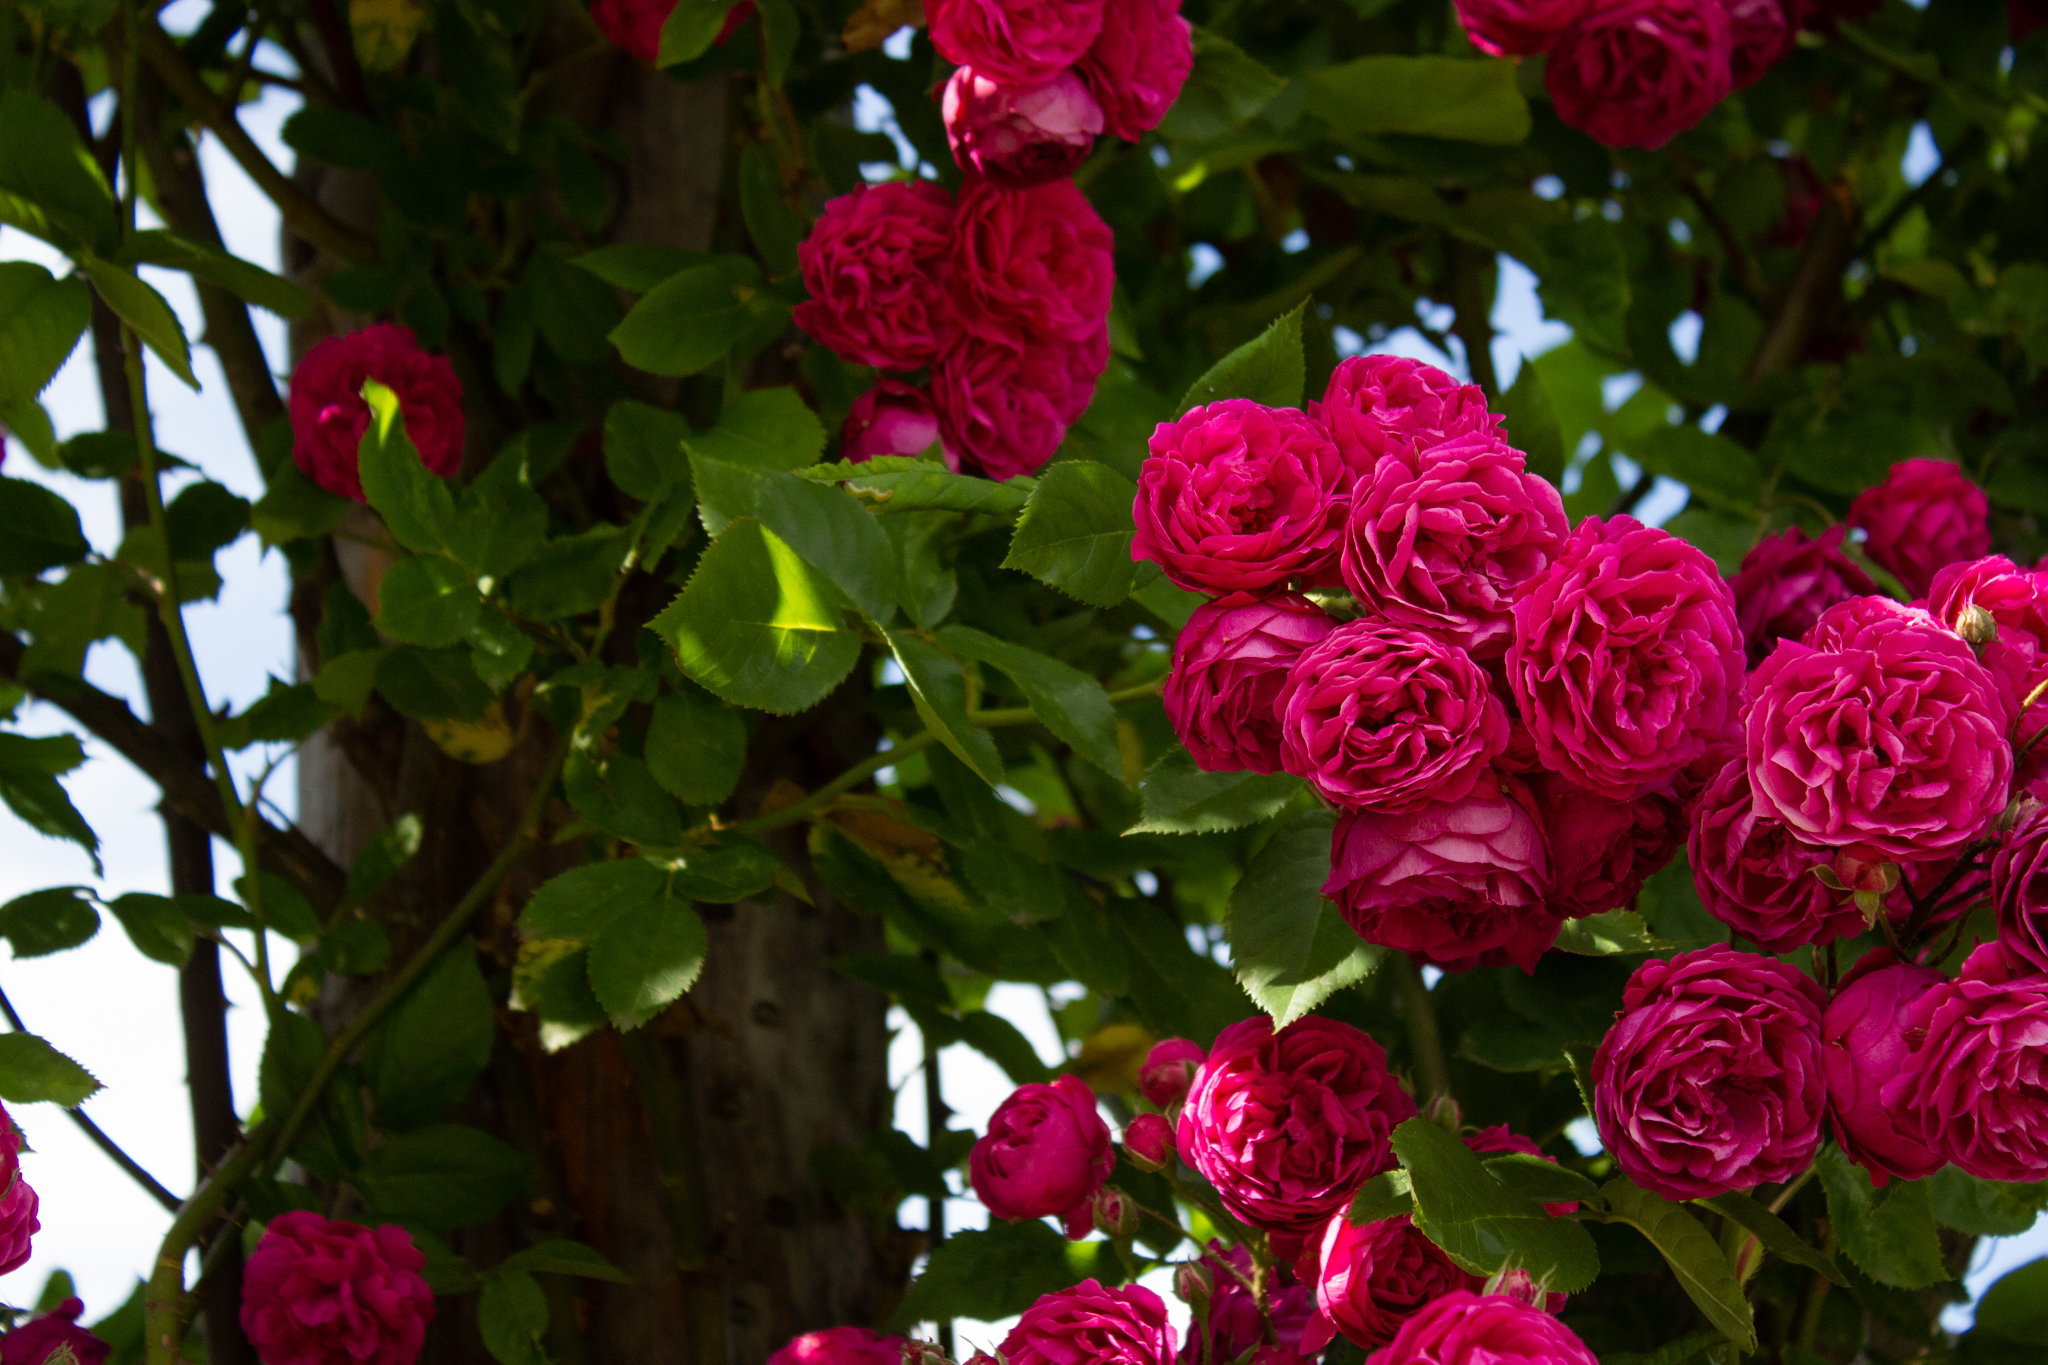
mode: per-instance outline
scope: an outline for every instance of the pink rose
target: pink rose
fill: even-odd
[[[1334,582],[1339,538],[1349,505],[1342,460],[1327,432],[1315,420],[1294,409],[1272,409],[1248,400],[1232,399],[1198,407],[1154,430],[1138,482],[1132,558],[1153,560],[1182,588],[1218,596],[1240,591],[1259,592],[1298,578],[1310,583]]]
[[[1592,1069],[1596,1121],[1605,1145],[1622,1172],[1639,1186],[1675,1200],[1701,1198],[1794,1178],[1805,1169],[1820,1145],[1826,1098],[1821,1057],[1821,1026],[1825,997],[1819,985],[1797,969],[1774,959],[1717,946],[1643,963],[1625,987],[1622,1012],[1600,1045]]]
[[[1246,1286],[1255,1271],[1249,1249],[1242,1246],[1226,1248],[1212,1239],[1202,1259],[1211,1268],[1216,1287],[1210,1299],[1206,1333],[1198,1319],[1180,1353],[1179,1365],[1226,1365],[1265,1343],[1265,1324],[1258,1301]],[[1273,1345],[1281,1349],[1290,1365],[1302,1355],[1303,1333],[1315,1309],[1310,1287],[1294,1281],[1284,1264],[1273,1269],[1267,1290]]]
[[[1180,1156],[1209,1180],[1231,1214],[1253,1225],[1275,1231],[1305,1233],[1346,1205],[1360,1183],[1392,1166],[1391,1130],[1416,1113],[1413,1099],[1388,1070],[1381,1046],[1358,1028],[1311,1015],[1274,1034],[1271,1020],[1262,1016],[1231,1025],[1219,1035],[1183,1106],[1177,1133]]]
[[[1464,1289],[1440,1296],[1409,1318],[1389,1345],[1369,1356],[1367,1365],[1599,1365],[1595,1357],[1569,1328],[1541,1309],[1504,1294],[1478,1295]]]
[[[1455,0],[1456,13],[1474,46],[1491,55],[1528,56],[1547,51],[1558,36],[1592,6],[1595,0]]]
[[[419,1273],[426,1260],[403,1228],[387,1225],[374,1230],[348,1222],[331,1221],[311,1212],[293,1211],[271,1220],[244,1270],[241,1326],[267,1365],[410,1365],[419,1355],[427,1325],[436,1313],[433,1293]]]
[[[1007,1365],[1170,1365],[1175,1355],[1176,1332],[1169,1322],[1163,1302],[1151,1290],[1135,1285],[1107,1289],[1091,1278],[1074,1287],[1044,1296],[1027,1309],[997,1349],[996,1356]]]
[[[1307,1245],[1295,1266],[1296,1275],[1312,1286],[1316,1311],[1300,1339],[1305,1354],[1318,1352],[1338,1334],[1363,1348],[1375,1349],[1391,1342],[1404,1322],[1424,1305],[1455,1291],[1479,1288],[1485,1281],[1461,1269],[1404,1215],[1354,1225],[1341,1213],[1332,1217]]]
[[[67,1349],[77,1365],[101,1365],[111,1354],[111,1346],[90,1331],[75,1325],[85,1307],[78,1297],[68,1297],[50,1312],[23,1321],[0,1337],[0,1365],[43,1365],[50,1355],[61,1347]]]
[[[1164,1169],[1177,1159],[1172,1125],[1163,1115],[1146,1113],[1134,1116],[1125,1129],[1123,1144],[1128,1158],[1141,1169],[1151,1171]]]
[[[1779,638],[1800,639],[1826,609],[1854,597],[1878,592],[1875,583],[1839,549],[1848,528],[1841,526],[1831,527],[1815,540],[1797,526],[1760,541],[1745,554],[1739,571],[1730,582],[1745,643],[1749,667],[1754,668],[1769,656]]]
[[[1788,14],[1785,0],[1721,0],[1727,9],[1730,25],[1732,86],[1736,90],[1745,89],[1760,79],[1771,67],[1789,55],[1798,31]]]
[[[1191,29],[1179,13],[1179,0],[1105,0],[1102,32],[1075,68],[1103,108],[1108,134],[1133,142],[1158,125],[1177,98],[1193,66]]]
[[[1074,63],[1086,52],[1104,25],[1104,0],[928,0],[926,8],[932,41],[941,56],[958,66],[973,66],[993,80],[1014,88],[1040,84]]]
[[[1051,1083],[1019,1086],[993,1113],[986,1134],[975,1143],[969,1158],[970,1181],[977,1195],[995,1216],[1011,1220],[1059,1216],[1075,1241],[1086,1235],[1091,1223],[1091,1202],[1115,1164],[1109,1130],[1097,1111],[1093,1092],[1080,1079],[1064,1074]]]
[[[1189,1039],[1169,1038],[1156,1043],[1148,1053],[1139,1071],[1138,1086],[1145,1099],[1162,1110],[1184,1099],[1196,1073],[1207,1058],[1207,1051]]]
[[[1880,1102],[1902,1133],[1979,1179],[2029,1183],[2048,1178],[2048,1035],[2048,979],[1993,942],[1971,953],[1956,981],[1941,983],[1914,999],[1908,1008],[1904,1033],[1911,1050],[1895,1075],[1880,1087]]]
[[[1289,669],[1304,649],[1329,635],[1336,623],[1308,599],[1284,593],[1262,598],[1235,592],[1197,609],[1179,634],[1163,697],[1166,711],[1182,741],[1201,768],[1211,772],[1247,770],[1268,775],[1281,769],[1280,697]]]
[[[26,1263],[32,1252],[32,1238],[39,1230],[39,1197],[20,1172],[18,1158],[23,1142],[22,1134],[4,1107],[0,1105],[0,1192],[0,1244],[0,1274],[9,1273]]]
[[[1512,600],[1517,586],[1547,568],[1562,547],[1569,528],[1559,493],[1546,479],[1525,472],[1524,456],[1487,431],[1456,436],[1415,455],[1415,466],[1400,458],[1382,460],[1356,484],[1340,550],[1343,579],[1360,601],[1396,623],[1430,632],[1483,660],[1501,657],[1512,639]]]
[[[1551,567],[1520,587],[1514,604],[1515,636],[1507,655],[1507,678],[1544,764],[1590,790],[1622,800],[1669,780],[1696,759],[1739,712],[1745,671],[1732,595],[1711,558],[1676,537],[1623,516],[1582,520]]]
[[[1104,125],[1103,109],[1073,71],[1062,71],[1043,84],[1021,88],[1002,86],[965,65],[956,69],[943,90],[942,116],[956,164],[965,172],[980,175],[1005,188],[1022,188],[1070,175],[1085,158]]]
[[[947,464],[958,472],[978,473],[999,481],[1036,473],[1056,452],[1071,423],[1086,410],[1109,354],[1106,326],[1084,343],[1036,339],[1023,350],[965,335],[934,365],[931,393],[940,416]]]
[[[1309,404],[1308,412],[1326,426],[1355,478],[1371,474],[1383,456],[1395,456],[1412,468],[1420,468],[1420,454],[1455,437],[1474,434],[1499,436],[1504,420],[1489,411],[1483,390],[1423,362],[1391,355],[1366,355],[1345,359],[1335,368],[1322,401]]]
[[[2005,805],[2014,761],[2005,736],[2012,704],[2008,688],[1981,666],[1968,645],[1925,613],[1875,598],[1859,598],[1828,610],[1800,644],[1783,641],[1752,678],[1745,727],[1750,776],[1759,814],[1780,820],[1804,842],[1833,847],[1861,843],[1894,859],[1925,860],[1954,851],[1978,836]]]
[[[1990,888],[1998,919],[1999,939],[2009,954],[2036,971],[2048,972],[2048,806],[2037,806],[2008,833],[1991,864]]]
[[[961,323],[975,335],[1016,348],[1029,349],[1039,339],[1090,343],[1103,332],[1110,310],[1115,275],[1110,230],[1072,181],[1060,179],[1022,189],[1006,189],[988,181],[972,182],[960,195],[952,247],[949,287]]]
[[[947,289],[956,209],[946,190],[925,180],[865,185],[830,201],[799,249],[800,266],[810,299],[796,306],[794,320],[809,335],[845,359],[887,369],[908,370],[927,365],[951,349],[961,329]]]
[[[1551,908],[1558,916],[1573,919],[1630,907],[1648,878],[1666,866],[1687,837],[1683,805],[1666,791],[1647,792],[1625,802],[1591,792],[1560,776],[1544,773],[1530,777],[1529,784],[1544,826],[1551,855]]]
[[[1608,146],[1637,146],[1655,149],[1694,124],[1731,91],[1734,55],[1730,18],[1727,6],[1714,0],[1613,0],[1594,6],[1560,35],[1550,53],[1545,80],[1560,119]]]
[[[1282,767],[1307,782],[1324,800],[1344,809],[1410,815],[1434,803],[1460,801],[1472,792],[1491,760],[1508,746],[1508,717],[1486,674],[1461,650],[1419,632],[1369,618],[1345,623],[1302,651],[1290,670],[1279,697]]]
[[[882,1336],[867,1328],[844,1326],[810,1332],[797,1336],[768,1357],[766,1365],[904,1365],[904,1352],[909,1343],[900,1336]]]
[[[409,328],[381,322],[350,334],[328,337],[315,344],[300,361],[290,381],[289,414],[294,437],[293,456],[302,471],[328,492],[365,502],[357,465],[359,448],[372,414],[360,391],[372,378],[396,394],[406,433],[427,469],[443,478],[455,474],[461,465],[465,425],[461,385],[446,357],[423,353]]]
[[[2016,700],[2022,704],[2039,690],[2048,697],[2048,576],[2021,568],[2001,555],[1973,561],[1951,564],[1936,571],[1930,584],[1926,606],[1931,615],[1975,644],[1980,662],[2006,679]],[[2048,711],[2048,700],[2037,700],[2028,710],[2021,727],[2021,739],[2031,737]],[[1987,624],[1993,638],[1983,639]]]
[[[1690,867],[1703,906],[1717,920],[1774,954],[1862,933],[1866,919],[1849,897],[1824,885],[1816,874],[1830,862],[1828,852],[1799,842],[1781,822],[1757,813],[1746,759],[1739,756],[1727,762],[1695,807],[1689,838]]]
[[[661,32],[677,0],[592,0],[590,18],[607,39],[648,66],[654,66],[658,60]],[[742,0],[729,9],[713,44],[722,46],[746,19],[756,12],[755,0]]]
[[[841,454],[844,459],[858,463],[885,456],[919,456],[941,439],[939,418],[925,390],[885,377],[854,401],[842,432]]]
[[[1331,874],[1322,891],[1335,902],[1349,926],[1368,942],[1408,952],[1448,972],[1513,963],[1529,973],[1555,940],[1561,921],[1546,903],[1551,881],[1545,837],[1525,790],[1509,779],[1497,790],[1488,786],[1461,800],[1398,816],[1356,812],[1339,816],[1333,837]]]
[[[1823,1016],[1823,1063],[1830,1115],[1842,1150],[1868,1170],[1874,1185],[1883,1186],[1889,1179],[1918,1180],[1941,1168],[1946,1159],[1903,1132],[1881,1100],[1881,1089],[1899,1073],[1908,1059],[1907,1018],[1912,1002],[1945,981],[1940,971],[1897,961],[1889,949],[1877,949],[1860,958],[1840,983]]]
[[[1858,495],[1849,508],[1847,524],[1868,534],[1864,549],[1870,560],[1889,571],[1914,595],[1927,594],[1935,572],[1946,565],[1985,557],[1990,547],[1988,496],[1953,464],[1935,458],[1917,458],[1894,464],[1885,482]]]

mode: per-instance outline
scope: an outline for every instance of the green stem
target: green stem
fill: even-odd
[[[188,1299],[183,1286],[185,1257],[226,1204],[234,1186],[256,1170],[270,1145],[267,1132],[260,1127],[217,1167],[182,1205],[163,1241],[144,1294],[145,1365],[178,1365],[186,1323],[185,1314]]]
[[[1424,1100],[1450,1093],[1448,1066],[1432,1000],[1412,959],[1405,953],[1393,954],[1400,977],[1411,1051]]]

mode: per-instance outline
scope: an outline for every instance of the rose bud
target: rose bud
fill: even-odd
[[[911,1338],[903,1344],[900,1359],[901,1365],[954,1365],[951,1359],[937,1343]]]
[[[1071,1075],[1062,1075],[1050,1084],[1028,1084],[1020,1087],[996,1109],[985,1135],[975,1143],[969,1158],[970,1184],[993,1215],[1012,1220],[1057,1216],[1065,1223],[1070,1239],[1079,1240],[1091,1226],[1094,1195],[1115,1165],[1109,1129],[1096,1110],[1094,1094],[1087,1085]]]
[[[1134,1233],[1139,1221],[1139,1214],[1135,1202],[1115,1187],[1106,1186],[1098,1190],[1092,1205],[1092,1221],[1096,1229],[1113,1238],[1127,1237]]]
[[[1152,1291],[1136,1284],[1107,1289],[1091,1278],[1072,1288],[1045,1295],[1022,1314],[1016,1327],[1002,1340],[995,1354],[1009,1365],[1173,1365],[1176,1334],[1162,1300]]]
[[[1104,125],[1103,109],[1073,71],[1063,71],[1044,84],[1025,88],[1004,88],[964,65],[949,78],[942,96],[942,113],[949,143],[958,167],[1007,188],[1022,188],[1070,175],[1082,163]]]
[[[1200,1262],[1189,1262],[1176,1265],[1174,1273],[1174,1292],[1177,1298],[1192,1305],[1209,1299],[1215,1289],[1215,1277],[1208,1267]]]
[[[864,462],[883,456],[919,456],[941,441],[940,420],[925,390],[885,377],[853,403],[842,433],[841,457],[851,462]]]
[[[1372,1365],[1447,1365],[1451,1362],[1485,1362],[1489,1365],[1599,1365],[1594,1355],[1570,1329],[1543,1310],[1506,1295],[1480,1295],[1460,1289],[1433,1300],[1406,1320],[1387,1348],[1372,1356]]]
[[[1936,572],[1947,565],[1982,558],[1990,548],[1987,495],[1955,465],[1941,459],[1919,458],[1894,464],[1884,482],[1859,494],[1849,507],[1848,525],[1866,532],[1864,551],[1870,560],[1894,575],[1912,595],[1928,594]]]
[[[1842,1150],[1869,1171],[1874,1186],[1883,1186],[1892,1177],[1913,1181],[1931,1174],[1945,1163],[1942,1157],[1902,1131],[1881,1100],[1882,1087],[1900,1072],[1911,1050],[1904,1030],[1912,1002],[1946,980],[1937,970],[1897,961],[1889,949],[1878,949],[1860,959],[1841,982],[1822,1019],[1823,1061],[1830,1117]]]
[[[1141,1114],[1134,1117],[1126,1127],[1123,1138],[1124,1149],[1132,1164],[1147,1172],[1163,1170],[1176,1159],[1172,1126],[1164,1116],[1156,1114]]]
[[[360,444],[373,416],[361,392],[366,381],[374,380],[396,394],[407,436],[428,471],[445,478],[457,472],[462,462],[465,427],[461,384],[447,358],[422,352],[409,328],[382,322],[358,331],[321,340],[305,354],[291,376],[288,412],[294,437],[293,456],[303,473],[329,492],[365,503],[357,463]]]

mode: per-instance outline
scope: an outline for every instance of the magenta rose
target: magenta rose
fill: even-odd
[[[927,365],[951,349],[961,329],[947,289],[956,210],[949,192],[927,181],[868,184],[830,201],[799,249],[800,267],[811,298],[795,307],[796,325],[843,358],[886,369],[908,370]]]
[[[2011,955],[2035,971],[2048,972],[2048,806],[2036,806],[2006,835],[1991,864],[1990,888],[1998,919],[1999,939]]]
[[[1227,1248],[1212,1239],[1202,1259],[1214,1278],[1215,1292],[1210,1296],[1206,1332],[1198,1319],[1180,1353],[1179,1365],[1226,1365],[1267,1342],[1258,1301],[1247,1286],[1255,1270],[1249,1249],[1239,1246]],[[1295,1281],[1285,1265],[1276,1267],[1268,1284],[1268,1309],[1272,1331],[1271,1345],[1280,1348],[1291,1363],[1302,1354],[1304,1330],[1315,1310],[1311,1287]]]
[[[919,456],[941,439],[939,418],[925,390],[885,377],[854,401],[842,432],[841,456],[848,461],[861,462],[885,456]]]
[[[1694,124],[1731,91],[1734,54],[1729,9],[1717,0],[1611,0],[1593,6],[1559,37],[1550,51],[1545,81],[1560,119],[1609,147],[1636,146],[1655,149]]]
[[[1833,847],[1860,843],[1896,860],[1926,860],[1954,851],[1978,836],[2006,803],[2014,759],[2005,735],[2012,707],[2009,688],[1980,665],[1968,644],[1924,612],[1876,598],[1859,598],[1828,610],[1802,643],[1783,642],[1752,677],[1745,729],[1751,783],[1759,814],[1777,819],[1804,842]]]
[[[997,1357],[1007,1365],[1170,1365],[1175,1355],[1176,1333],[1157,1294],[1137,1284],[1107,1289],[1091,1278],[1074,1287],[1046,1295],[1028,1308],[997,1349]]]
[[[1207,1058],[1207,1051],[1189,1039],[1169,1038],[1154,1044],[1142,1063],[1138,1078],[1139,1090],[1146,1100],[1162,1110],[1184,1099],[1196,1073]]]
[[[1305,1354],[1319,1352],[1338,1334],[1368,1350],[1391,1342],[1403,1323],[1421,1307],[1451,1292],[1479,1288],[1484,1282],[1459,1267],[1403,1214],[1365,1224],[1353,1224],[1341,1213],[1332,1217],[1306,1246],[1294,1269],[1297,1276],[1312,1287],[1316,1312],[1305,1327],[1300,1344]]]
[[[1400,459],[1385,459],[1356,483],[1341,546],[1340,568],[1345,582],[1360,601],[1392,621],[1431,633],[1485,661],[1505,653],[1513,634],[1512,600],[1517,586],[1548,567],[1562,546],[1569,529],[1560,495],[1546,479],[1525,472],[1525,457],[1488,432],[1470,432],[1418,453],[1419,470]]]
[[[1934,617],[1972,642],[1982,663],[2006,679],[2016,700],[2023,704],[2039,690],[2048,698],[2048,574],[2022,569],[2003,556],[1994,556],[1945,566],[1934,573],[1925,606]],[[2048,699],[2031,706],[2022,724],[2022,737],[2031,737],[2048,711]]]
[[[953,303],[965,329],[982,338],[1026,350],[1039,339],[1089,343],[1102,334],[1109,314],[1114,277],[1111,231],[1071,180],[1060,179],[1022,189],[1007,189],[985,180],[970,184],[961,194],[955,219],[949,281]]]
[[[1865,918],[1847,894],[1828,888],[1816,874],[1830,863],[1829,852],[1799,842],[1781,822],[1758,813],[1753,797],[1747,760],[1739,755],[1724,766],[1694,808],[1688,846],[1694,883],[1704,908],[1717,920],[1774,954],[1859,934],[1865,928]]]
[[[1341,458],[1328,434],[1317,421],[1294,409],[1273,409],[1249,400],[1232,399],[1198,407],[1154,430],[1138,482],[1132,558],[1153,560],[1182,588],[1218,596],[1240,591],[1259,592],[1296,579],[1318,584],[1334,580],[1339,538],[1349,505]]]
[[[1085,158],[1105,123],[1102,107],[1074,72],[1062,71],[1040,86],[1006,87],[963,65],[949,78],[942,96],[942,116],[956,164],[964,171],[1008,188],[1022,188],[1070,175]]]
[[[1883,1186],[1889,1179],[1918,1180],[1941,1168],[1946,1159],[1902,1131],[1880,1098],[1884,1086],[1899,1074],[1911,1052],[1906,1032],[1912,1002],[1945,981],[1940,971],[1896,960],[1889,948],[1866,953],[1843,978],[1823,1017],[1823,1063],[1830,1115],[1842,1150],[1868,1170],[1874,1185]]]
[[[1600,1045],[1592,1069],[1596,1121],[1604,1143],[1623,1174],[1639,1186],[1675,1200],[1701,1198],[1794,1178],[1806,1168],[1820,1145],[1826,1101],[1821,1055],[1822,988],[1804,973],[1774,959],[1717,946],[1644,963],[1625,987],[1622,1012]]]
[[[1870,560],[1894,575],[1912,595],[1927,594],[1936,571],[1950,564],[1984,557],[1990,548],[1988,495],[1951,462],[1932,458],[1917,458],[1895,464],[1882,484],[1864,491],[1850,504],[1847,524],[1866,533],[1864,550]]]
[[[1879,1101],[1901,1132],[1978,1179],[2029,1183],[2048,1178],[2048,979],[1996,942],[1977,948],[1966,961],[1957,980],[1941,983],[1914,999],[1907,1008],[1904,1033],[1911,1049],[1895,1075],[1880,1086]]]
[[[1172,1124],[1160,1114],[1144,1113],[1132,1117],[1123,1134],[1123,1145],[1130,1160],[1144,1170],[1155,1171],[1172,1164],[1177,1158]]]
[[[1592,791],[1623,800],[1669,780],[1702,754],[1740,710],[1744,673],[1741,637],[1731,594],[1711,558],[1673,535],[1621,516],[1582,520],[1551,567],[1521,586],[1514,603],[1515,636],[1507,655],[1507,676],[1523,719],[1546,766]]]
[[[0,1188],[5,1190],[0,1195],[0,1274],[10,1273],[26,1263],[32,1253],[32,1239],[39,1230],[39,1197],[19,1171],[18,1154],[22,1145],[22,1135],[4,1109],[0,1107]]]
[[[1230,1213],[1256,1227],[1305,1234],[1346,1205],[1360,1183],[1394,1165],[1390,1140],[1393,1129],[1416,1113],[1413,1099],[1389,1071],[1381,1045],[1357,1028],[1313,1015],[1299,1020],[1276,1034],[1264,1016],[1232,1024],[1219,1035],[1182,1108],[1177,1134],[1180,1156],[1212,1183]]]
[[[903,1365],[907,1340],[898,1336],[882,1336],[867,1328],[843,1326],[810,1332],[797,1336],[768,1357],[766,1365]]]
[[[1559,35],[1593,5],[1596,0],[1454,0],[1457,16],[1474,46],[1491,55],[1528,56],[1547,51]]]
[[[1371,474],[1383,457],[1391,455],[1418,469],[1421,453],[1456,437],[1474,434],[1499,436],[1504,420],[1489,411],[1483,390],[1424,362],[1387,354],[1349,357],[1335,368],[1322,401],[1310,403],[1308,411],[1326,426],[1355,478]]]
[[[931,393],[939,414],[947,464],[958,472],[978,473],[999,481],[1036,473],[1055,454],[1071,423],[1086,409],[1109,355],[1106,326],[1085,343],[1038,339],[1021,351],[976,337],[964,337],[934,365]]]
[[[677,0],[593,0],[589,10],[592,21],[604,36],[647,66],[653,67],[658,60],[661,32]],[[714,45],[722,45],[756,10],[755,0],[742,0],[729,9],[720,30],[713,40]]]
[[[1770,68],[1790,54],[1798,28],[1787,12],[1786,0],[1721,0],[1728,12],[1730,28],[1732,86],[1736,90],[1745,89],[1760,79]]]
[[[426,1261],[404,1229],[389,1225],[374,1229],[295,1210],[271,1220],[244,1269],[241,1326],[267,1365],[412,1365],[420,1353],[426,1328],[436,1312],[433,1293],[419,1273]]]
[[[1537,960],[1554,943],[1561,921],[1546,904],[1551,882],[1547,844],[1525,789],[1507,779],[1496,789],[1491,783],[1458,802],[1432,806],[1404,816],[1357,812],[1340,815],[1333,835],[1331,873],[1322,890],[1338,907],[1349,926],[1368,942],[1408,952],[1448,972],[1513,963],[1532,973]]]
[[[1075,69],[1103,108],[1107,133],[1126,141],[1135,141],[1159,124],[1178,97],[1193,65],[1191,29],[1179,12],[1180,0],[1105,0],[1102,31]]]
[[[396,394],[406,433],[427,469],[445,478],[461,466],[465,425],[461,385],[446,357],[423,353],[409,328],[382,322],[352,333],[324,338],[308,351],[291,374],[288,412],[294,436],[294,459],[302,471],[328,492],[365,502],[357,465],[359,448],[372,416],[361,394],[366,381],[375,380]]]
[[[1166,711],[1182,741],[1200,768],[1211,772],[1247,770],[1268,775],[1281,769],[1280,697],[1290,668],[1304,649],[1329,635],[1336,623],[1311,601],[1285,593],[1261,598],[1246,593],[1234,593],[1197,609],[1179,634],[1163,697]]]
[[[68,1350],[76,1365],[101,1365],[111,1354],[111,1346],[92,1332],[77,1325],[77,1320],[85,1309],[81,1299],[68,1297],[51,1311],[23,1321],[0,1337],[0,1365],[44,1365],[52,1353],[61,1348]]]
[[[1551,856],[1551,908],[1559,917],[1576,918],[1602,914],[1632,905],[1648,878],[1666,866],[1687,837],[1683,805],[1666,791],[1651,791],[1625,801],[1590,792],[1561,776],[1541,772],[1528,780],[1541,816]]]
[[[1462,650],[1415,631],[1369,618],[1346,622],[1300,652],[1279,695],[1282,768],[1307,782],[1325,800],[1344,809],[1408,815],[1436,802],[1457,802],[1472,792],[1491,760],[1507,747],[1509,719],[1486,674]]]
[[[1875,583],[1839,549],[1848,528],[1836,525],[1814,540],[1797,526],[1760,541],[1748,551],[1730,583],[1751,669],[1768,657],[1779,639],[1800,639],[1825,610],[1844,600],[1878,592]]]
[[[1076,62],[1088,49],[1104,25],[1104,0],[929,0],[925,8],[933,43],[941,56],[958,66],[973,66],[993,80],[1010,87],[1028,87],[1042,83]]]
[[[993,1112],[986,1134],[975,1143],[969,1158],[970,1181],[977,1195],[995,1216],[1011,1220],[1059,1216],[1074,1240],[1084,1237],[1091,1225],[1091,1202],[1115,1164],[1109,1130],[1097,1111],[1093,1092],[1080,1079],[1064,1074],[1049,1084],[1031,1083],[1018,1088]]]
[[[1391,1343],[1368,1358],[1367,1365],[1599,1365],[1595,1357],[1574,1333],[1546,1311],[1504,1294],[1483,1295],[1459,1289],[1435,1299],[1407,1319]]]

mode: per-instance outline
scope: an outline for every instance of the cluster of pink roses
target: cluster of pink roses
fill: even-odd
[[[1699,121],[1719,100],[1752,84],[1790,52],[1801,28],[1829,32],[1840,19],[1861,17],[1876,7],[1876,0],[1455,0],[1457,12],[1474,46],[1494,55],[1549,55],[1544,77],[1559,118],[1609,146],[1657,147]]]

